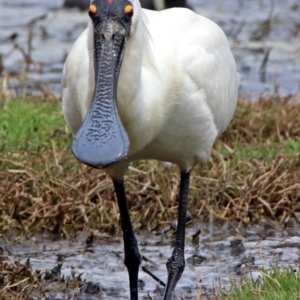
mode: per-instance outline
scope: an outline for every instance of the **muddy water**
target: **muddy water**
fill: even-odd
[[[293,94],[300,90],[300,23],[299,19],[300,11],[300,5],[298,0],[250,0],[211,0],[207,1],[191,0],[189,2],[197,12],[212,19],[222,27],[228,36],[236,59],[241,78],[241,93],[254,94],[268,93]],[[65,57],[74,41],[86,26],[88,17],[86,13],[76,10],[67,10],[61,9],[62,0],[0,0],[0,52],[2,56],[4,73],[17,74],[25,74],[26,66],[29,71],[27,75],[18,80],[11,78],[10,83],[17,88],[17,93],[35,92],[39,90],[39,81],[45,82],[49,88],[58,95],[60,94],[60,77]],[[30,52],[31,62],[26,65],[22,52],[18,49],[12,49],[15,43],[27,53]],[[27,51],[29,30],[32,37],[31,41],[32,49]]]
[[[194,299],[198,295],[200,286],[210,296],[213,288],[229,288],[231,280],[246,277],[257,279],[260,275],[259,268],[264,267],[268,268],[271,263],[286,267],[290,265],[295,269],[299,270],[300,248],[300,239],[295,228],[280,232],[268,226],[263,226],[249,230],[240,229],[239,235],[236,234],[236,229],[226,226],[209,226],[206,222],[188,230],[186,241],[187,245],[185,253],[186,261],[186,267],[183,275],[176,288],[177,295],[184,299]],[[61,273],[65,278],[71,278],[82,273],[81,279],[97,284],[98,293],[91,294],[73,289],[62,292],[49,288],[45,295],[51,299],[71,299],[75,295],[80,299],[128,299],[129,292],[127,272],[123,264],[123,243],[121,237],[104,239],[96,239],[92,245],[87,246],[86,241],[87,235],[81,234],[76,237],[58,240],[47,236],[37,236],[29,240],[11,244],[1,241],[0,245],[12,259],[25,262],[29,256],[34,270],[49,271],[62,262]],[[152,262],[143,262],[141,266],[145,266],[164,282],[166,281],[166,268],[165,264],[172,251],[171,238],[163,235],[147,234],[138,238],[141,254]],[[140,270],[139,278],[140,282],[140,299],[148,295],[153,296],[157,299],[161,298],[162,287],[147,274]],[[202,229],[199,241],[192,243],[191,237],[198,229]]]

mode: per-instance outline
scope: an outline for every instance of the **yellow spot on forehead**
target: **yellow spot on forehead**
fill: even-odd
[[[133,11],[133,6],[131,5],[127,5],[124,10],[126,14],[131,14]]]
[[[89,8],[90,12],[94,14],[97,12],[97,8],[96,5],[92,4],[91,4]]]

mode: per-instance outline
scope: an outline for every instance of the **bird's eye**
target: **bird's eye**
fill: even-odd
[[[93,18],[95,15],[97,11],[97,9],[96,5],[92,4],[91,4],[89,8],[89,15],[93,20]]]
[[[124,11],[128,18],[132,18],[134,12],[133,10],[133,6],[131,5],[127,5],[124,9]]]

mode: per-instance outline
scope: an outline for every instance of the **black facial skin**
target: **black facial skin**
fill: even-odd
[[[97,10],[96,13],[90,13],[90,16],[93,21],[94,26],[95,30],[99,24],[99,23],[104,22],[108,20],[113,20],[118,22],[124,27],[126,36],[130,35],[131,20],[131,16],[128,16],[125,11],[125,6],[132,5],[129,1],[125,0],[95,0],[90,4],[95,6]]]
[[[124,9],[131,3],[125,0],[95,0],[91,5],[95,6],[89,13],[93,23],[94,31],[94,55],[95,87],[93,97],[88,111],[84,121],[73,142],[72,149],[74,156],[83,163],[95,168],[105,168],[117,162],[126,160],[130,145],[129,139],[120,118],[117,106],[117,91],[118,79],[125,51],[126,38],[130,33],[131,21],[132,13],[130,9]]]

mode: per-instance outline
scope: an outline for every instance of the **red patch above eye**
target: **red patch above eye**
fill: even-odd
[[[115,1],[113,0],[107,0],[108,3],[111,4]]]

